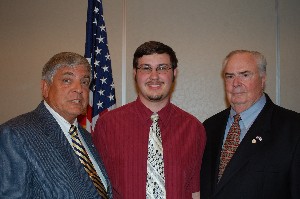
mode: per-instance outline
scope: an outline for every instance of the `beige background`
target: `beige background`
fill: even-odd
[[[236,49],[247,49],[260,51],[267,57],[268,65],[267,69],[268,77],[266,91],[275,102],[287,108],[300,112],[300,97],[299,93],[300,81],[299,75],[300,51],[300,0],[184,0],[104,0],[104,14],[107,26],[109,47],[112,60],[113,77],[115,82],[116,90],[117,106],[135,100],[136,94],[132,77],[132,54],[141,43],[151,40],[157,40],[169,45],[176,51],[179,61],[179,75],[177,79],[172,101],[180,107],[196,116],[201,121],[224,109],[226,105],[220,71],[222,61],[229,51]],[[39,85],[42,67],[51,56],[62,51],[73,51],[84,55],[85,28],[87,1],[81,0],[0,0],[0,104],[0,123],[20,114],[34,109],[41,100],[40,87]],[[275,9],[278,2],[279,8]]]

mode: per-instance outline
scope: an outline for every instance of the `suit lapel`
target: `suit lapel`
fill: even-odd
[[[48,146],[47,145],[48,150],[52,150],[52,154],[56,156],[56,158],[60,158],[63,160],[72,160],[71,164],[76,165],[77,159],[76,155],[68,141],[59,125],[52,115],[47,109],[44,105],[42,101],[36,109],[37,113],[41,119],[41,123],[43,127],[43,131],[42,129],[39,133],[43,133],[47,138],[47,142],[45,142]]]
[[[272,102],[267,98],[267,102],[265,106],[252,125],[245,136],[231,160],[227,166],[223,175],[220,181],[216,187],[215,194],[223,188],[230,180],[232,178],[238,173],[241,168],[243,168],[254,155],[260,152],[265,143],[268,141],[268,133],[270,132],[271,122],[272,106]],[[220,152],[218,156],[220,158]],[[219,162],[218,165],[219,167]]]
[[[215,166],[212,170],[213,174],[212,172],[213,180],[212,178],[213,189],[216,189],[218,176],[220,160],[220,158],[219,158],[221,153],[224,136],[224,134],[226,127],[227,122],[230,109],[226,109],[219,119],[219,123],[216,126],[218,127],[214,130],[215,131],[208,136],[212,136],[213,137],[208,140],[210,140],[214,143],[210,143],[211,149],[210,147],[211,152],[209,153],[214,154],[210,157],[216,157],[210,160],[212,161],[211,165],[215,165]]]

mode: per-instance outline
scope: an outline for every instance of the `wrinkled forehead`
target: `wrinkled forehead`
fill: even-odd
[[[63,66],[57,69],[56,74],[55,72],[54,76],[59,75],[68,75],[75,76],[86,77],[90,78],[91,74],[89,68],[88,68],[84,65],[74,65],[72,66]]]

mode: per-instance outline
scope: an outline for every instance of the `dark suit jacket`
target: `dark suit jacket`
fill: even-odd
[[[207,134],[207,143],[202,163],[201,176],[201,199],[296,199],[300,199],[300,114],[280,107],[274,104],[266,94],[267,101],[263,109],[256,119],[243,139],[231,160],[228,164],[222,177],[217,185],[217,179],[219,164],[219,159],[226,126],[230,110],[229,108],[211,117],[204,122]],[[251,143],[254,138],[257,143]],[[263,140],[256,139],[257,135]]]
[[[92,199],[100,197],[79,160],[57,122],[46,108],[42,102],[34,111],[17,117],[1,125],[0,126],[0,198],[59,198],[63,199],[72,198]],[[88,132],[79,126],[79,129],[83,137],[106,179],[108,186],[108,193],[112,199],[112,195],[111,186],[102,162],[95,149],[92,143],[91,137]]]

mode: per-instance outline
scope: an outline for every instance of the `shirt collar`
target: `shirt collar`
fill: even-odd
[[[44,104],[45,106],[49,111],[54,118],[58,123],[64,132],[68,132],[71,126],[71,124],[55,111],[55,110],[50,107],[48,103],[44,100]],[[76,118],[73,124],[74,125],[77,127],[78,127],[78,123],[77,118]]]
[[[264,93],[256,103],[255,103],[249,108],[241,113],[240,112],[241,120],[241,121],[245,126],[247,130],[249,129],[256,118],[263,108],[266,102],[266,97]],[[233,116],[237,114],[236,113],[231,107],[230,114],[230,119],[233,120]]]
[[[141,117],[141,119],[147,123],[150,121],[151,121],[151,115],[154,113],[144,105],[141,101],[139,97],[136,100],[137,110],[139,113]],[[159,111],[157,112],[159,116],[159,124],[162,125],[166,125],[167,122],[170,117],[171,113],[171,109],[172,105],[171,105],[170,101],[169,101],[166,106]]]

